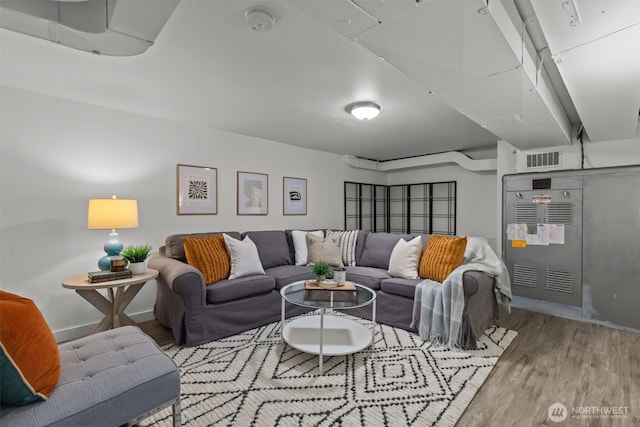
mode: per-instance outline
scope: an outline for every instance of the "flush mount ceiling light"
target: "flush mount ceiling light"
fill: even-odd
[[[351,114],[358,119],[364,121],[372,119],[376,117],[380,112],[381,106],[373,102],[367,101],[363,101],[361,102],[357,102],[350,104],[346,107],[346,111]]]

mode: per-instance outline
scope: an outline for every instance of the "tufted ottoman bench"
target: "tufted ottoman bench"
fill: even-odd
[[[0,413],[0,425],[13,427],[58,426],[62,427],[87,426],[96,427],[100,426],[111,427],[134,423],[163,408],[173,404],[173,426],[180,426],[180,375],[175,363],[157,345],[152,339],[132,325],[102,332],[59,345],[61,368],[59,381],[47,400],[24,406],[2,406]]]

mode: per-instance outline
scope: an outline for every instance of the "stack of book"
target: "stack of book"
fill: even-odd
[[[96,283],[128,278],[132,278],[132,272],[127,269],[122,271],[97,271],[88,273],[89,283]]]

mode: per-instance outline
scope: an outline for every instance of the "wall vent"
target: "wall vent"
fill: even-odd
[[[513,219],[515,223],[523,224],[534,224],[538,222],[537,217],[537,204],[531,203],[514,203],[514,210]]]
[[[562,151],[536,152],[528,152],[522,151],[518,153],[519,165],[521,169],[530,170],[534,170],[543,168],[548,169],[556,169],[561,167],[562,159]]]
[[[552,224],[573,224],[573,211],[574,203],[570,202],[552,202],[547,205],[546,218],[545,222]]]
[[[569,294],[573,294],[573,273],[570,271],[566,271],[548,268],[545,268],[545,289],[549,291],[556,292],[560,292]]]
[[[532,288],[536,288],[538,281],[537,275],[537,271],[535,267],[513,264],[512,280],[512,284],[516,286],[520,286]]]

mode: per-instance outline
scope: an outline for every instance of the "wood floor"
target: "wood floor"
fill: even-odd
[[[640,426],[640,335],[606,327],[514,308],[511,314],[503,313],[497,324],[518,332],[518,336],[507,349],[458,422],[458,427],[548,426]],[[173,340],[170,330],[154,320],[142,323],[141,327],[161,345],[171,344]],[[546,413],[552,403],[562,403],[569,412],[567,420],[559,423],[552,422]],[[612,408],[627,415],[623,417],[619,416],[604,418],[600,415],[586,415],[587,411],[602,411]],[[583,413],[583,418],[572,418],[572,408]]]

